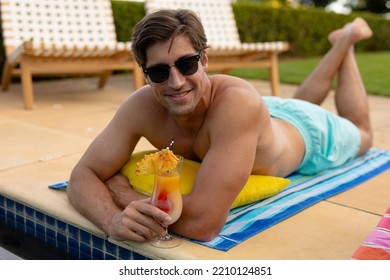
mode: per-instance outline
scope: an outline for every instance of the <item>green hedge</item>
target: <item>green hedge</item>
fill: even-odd
[[[341,27],[358,16],[364,17],[374,32],[374,37],[370,40],[360,42],[357,47],[359,51],[386,51],[390,50],[390,20],[387,20],[377,15],[365,13],[344,15],[327,12],[323,10],[313,8],[307,9],[282,8],[278,9],[252,4],[235,4],[233,7],[240,35],[242,41],[250,42],[263,41],[273,41],[277,40],[288,41],[291,45],[291,50],[286,54],[290,56],[300,57],[322,55],[329,49],[330,45],[327,38],[331,31]]]
[[[233,9],[242,42],[287,41],[291,44],[291,50],[283,55],[298,57],[304,57],[322,55],[328,50],[330,45],[327,38],[329,33],[333,30],[339,28],[348,22],[352,21],[356,16],[360,16],[366,19],[374,32],[373,39],[359,43],[357,47],[358,51],[386,51],[390,50],[390,20],[383,19],[378,15],[365,13],[357,14],[344,15],[326,12],[322,9],[310,8],[302,9],[290,8],[274,8],[268,7],[258,4],[246,4],[238,3],[233,5]],[[112,4],[118,40],[123,41],[130,40],[133,28],[136,22],[142,18],[145,14],[143,3],[135,2],[126,2],[113,0]]]
[[[139,2],[113,1],[112,1],[112,7],[114,20],[118,41],[125,42],[131,40],[133,29],[136,23],[144,17],[145,13],[144,4]]]
[[[359,51],[390,51],[390,21],[373,14],[359,14],[343,15],[325,12],[324,10],[311,8],[305,9],[283,8],[276,8],[266,7],[259,4],[240,4],[236,3],[233,7],[241,40],[245,42],[279,41],[288,41],[291,45],[291,50],[283,55],[297,57],[303,57],[321,55],[325,53],[329,48],[329,43],[327,39],[329,32],[349,22],[358,15],[366,19],[370,25],[374,32],[373,39],[359,43],[357,47]],[[131,40],[134,25],[145,15],[144,3],[136,2],[117,1],[112,0],[112,6],[117,36],[119,41],[127,41]],[[4,57],[3,44],[0,44],[0,66],[3,65]]]

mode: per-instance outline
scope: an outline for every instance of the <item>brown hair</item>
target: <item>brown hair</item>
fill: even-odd
[[[147,63],[146,50],[157,42],[164,42],[172,38],[182,35],[188,38],[196,51],[204,50],[207,46],[207,41],[203,26],[198,16],[193,11],[185,9],[171,10],[160,10],[147,15],[140,21],[136,24],[133,35],[132,42],[132,49],[134,57],[139,65],[143,66]]]

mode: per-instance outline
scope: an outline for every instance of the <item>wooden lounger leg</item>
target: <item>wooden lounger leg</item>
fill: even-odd
[[[32,73],[31,69],[28,64],[24,63],[21,63],[21,76],[23,93],[24,105],[25,109],[33,109],[34,98],[33,96],[32,77]]]
[[[101,89],[104,87],[109,77],[111,76],[113,71],[111,70],[104,70],[100,76],[99,85],[98,83],[98,88]]]
[[[276,53],[271,53],[270,55],[270,59],[271,65],[269,69],[269,75],[271,86],[271,92],[273,96],[279,96],[279,81],[278,62],[278,54]]]
[[[137,89],[141,87],[146,84],[145,83],[144,76],[140,68],[136,66],[135,66],[133,71],[134,83],[134,88]]]
[[[6,60],[4,64],[3,72],[2,77],[2,89],[3,91],[7,91],[9,87],[10,81],[12,76],[12,72],[15,66],[16,65],[9,64],[7,60]]]

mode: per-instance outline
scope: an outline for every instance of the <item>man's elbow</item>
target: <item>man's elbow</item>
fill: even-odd
[[[188,238],[200,241],[206,242],[211,240],[215,238],[219,233],[222,228],[224,223],[217,222],[213,221],[209,221],[207,219],[195,221],[193,220],[184,223],[180,223],[180,226],[175,228],[174,231],[179,234]]]
[[[206,242],[210,241],[216,237],[220,231],[218,228],[218,230],[214,228],[209,228],[211,229],[205,229],[204,231],[200,231],[194,232],[194,236],[193,239],[204,242]]]
[[[77,191],[77,188],[74,187],[74,184],[70,183],[69,183],[67,187],[67,189],[66,193],[69,201],[71,205],[77,209],[78,209],[78,201],[79,195]]]

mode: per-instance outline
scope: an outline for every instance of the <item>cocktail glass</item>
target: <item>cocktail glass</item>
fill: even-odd
[[[155,206],[165,212],[169,214],[171,218],[170,224],[172,224],[178,220],[181,214],[182,210],[182,197],[180,187],[180,173],[182,165],[184,160],[182,156],[176,156],[180,159],[175,169],[165,171],[161,172],[155,174],[154,184],[154,188],[152,196],[152,200],[151,204]],[[177,246],[181,244],[181,239],[173,236],[169,234],[168,229],[168,225],[165,226],[166,233],[164,236],[153,238],[149,243],[153,246],[161,248],[172,248]]]

